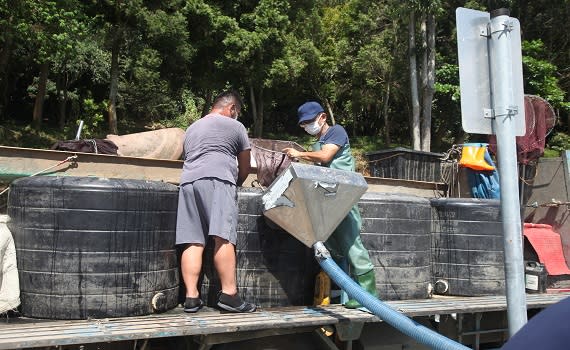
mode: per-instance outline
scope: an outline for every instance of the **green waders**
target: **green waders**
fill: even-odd
[[[375,281],[375,275],[371,261],[367,250],[363,245],[360,235],[360,231],[362,226],[362,220],[357,205],[354,205],[346,216],[327,240],[325,245],[331,252],[335,256],[340,256],[347,259],[350,271],[346,271],[358,282],[361,287],[374,296],[377,296]],[[323,165],[330,168],[342,170],[355,171],[355,164],[351,152],[349,144],[345,144],[337,153],[331,162]],[[356,300],[351,299],[344,305],[349,308],[357,308],[362,306]],[[316,151],[321,149],[321,145],[318,141],[312,148]]]

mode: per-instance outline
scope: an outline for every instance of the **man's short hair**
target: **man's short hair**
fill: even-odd
[[[227,106],[228,104],[235,103],[240,109],[243,107],[243,103],[241,98],[237,91],[233,90],[226,90],[215,97],[213,104],[213,107],[217,107],[221,108]]]

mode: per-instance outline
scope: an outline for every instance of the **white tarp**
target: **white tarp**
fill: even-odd
[[[6,225],[8,219],[8,215],[0,215],[0,314],[16,308],[20,304],[19,293],[20,295],[19,283],[16,259],[16,253],[13,238]]]

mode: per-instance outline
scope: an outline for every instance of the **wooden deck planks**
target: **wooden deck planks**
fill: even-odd
[[[163,314],[137,317],[67,321],[36,320],[24,318],[10,320],[0,327],[0,349],[19,349],[32,347],[66,345],[179,336],[217,334],[275,329],[284,329],[314,327],[337,324],[343,322],[380,322],[378,318],[372,314],[357,310],[349,310],[340,305],[332,305],[324,307],[293,307],[269,309],[247,314],[235,314],[204,310],[196,314],[185,314],[180,307]],[[392,301],[386,303],[393,308],[411,317],[441,314],[484,312],[506,310],[506,300],[504,296],[473,297],[438,297],[432,299]],[[558,294],[527,294],[527,308],[542,308],[555,303],[570,295],[570,293]]]

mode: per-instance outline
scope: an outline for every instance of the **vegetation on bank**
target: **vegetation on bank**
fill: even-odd
[[[297,2],[282,0],[241,1],[201,0],[140,0],[134,1],[22,0],[12,3],[0,1],[0,144],[24,147],[49,148],[56,140],[74,139],[79,119],[84,121],[82,138],[103,138],[109,133],[125,134],[166,127],[185,127],[204,113],[217,92],[228,87],[236,88],[244,98],[245,106],[241,119],[253,137],[300,140],[305,146],[310,141],[296,125],[295,111],[300,104],[312,98],[321,101],[334,120],[346,128],[357,154],[397,146],[443,153],[455,144],[485,140],[483,136],[466,134],[461,127],[455,10],[464,7],[487,12],[500,7],[508,8],[521,24],[525,93],[542,96],[552,105],[559,120],[547,141],[550,146],[545,155],[554,156],[569,148],[570,88],[570,42],[567,38],[570,2],[563,0],[514,1],[510,0],[429,1],[423,0],[312,0]]]

